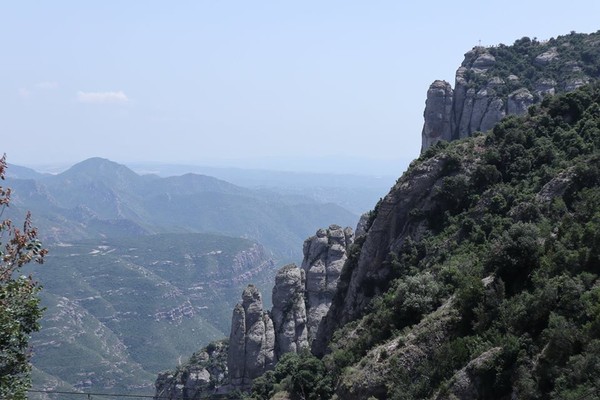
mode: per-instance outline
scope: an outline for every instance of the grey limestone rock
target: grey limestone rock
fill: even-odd
[[[570,92],[576,90],[576,89],[589,83],[590,82],[589,78],[585,77],[578,77],[576,78],[571,78],[566,80],[564,84],[564,89],[566,92]]]
[[[557,82],[553,79],[541,79],[536,83],[535,88],[535,93],[539,96],[543,96],[552,95],[556,94],[556,90]]]
[[[253,285],[249,285],[242,294],[242,302],[237,304],[233,311],[228,357],[228,366],[230,382],[234,388],[243,390],[249,388],[253,379],[261,375],[266,371],[273,368],[275,361],[275,355],[274,351],[275,341],[273,324],[270,317],[263,309],[262,298],[257,288]]]
[[[484,132],[492,129],[497,122],[506,116],[504,102],[501,98],[493,97],[489,103],[486,111],[483,116],[480,124],[478,130]]]
[[[281,268],[276,275],[272,298],[273,304],[272,315],[275,333],[276,351],[277,357],[289,352],[295,352],[308,347],[307,315],[304,298],[305,284],[305,278],[304,271],[292,263]]]
[[[536,195],[536,202],[545,206],[549,205],[555,198],[563,195],[572,183],[576,175],[574,168],[570,168],[559,173],[552,179],[544,185],[540,191]]]
[[[218,341],[212,343],[198,352],[193,354],[189,361],[185,364],[179,367],[174,371],[163,372],[159,374],[155,384],[156,391],[155,396],[156,399],[166,399],[175,400],[184,399],[193,400],[205,398],[209,395],[223,393],[226,387],[227,367],[227,355],[228,347],[226,341]]]
[[[552,48],[545,52],[537,56],[534,61],[534,64],[540,66],[545,66],[549,64],[553,61],[558,58],[559,55],[556,47],[552,47]]]
[[[521,115],[527,112],[527,110],[534,102],[534,98],[532,94],[525,88],[521,88],[509,94],[507,108],[508,114],[512,114]]]
[[[493,94],[487,87],[480,90],[476,93],[471,114],[469,129],[470,132],[478,131],[484,116],[488,108],[489,103]]]
[[[483,384],[481,376],[483,373],[490,369],[490,365],[494,365],[495,361],[502,351],[501,347],[495,347],[486,351],[471,361],[462,369],[455,373],[450,382],[448,389],[443,393],[436,394],[433,398],[435,400],[467,400],[479,398],[481,386]]]
[[[460,117],[457,134],[453,135],[453,139],[466,137],[470,134],[471,130],[471,121],[475,102],[476,92],[474,88],[470,88],[466,90],[464,98],[464,102],[462,106],[462,113]]]
[[[457,130],[460,131],[460,125],[462,121],[462,117],[464,109],[467,103],[467,93],[469,89],[468,82],[466,78],[466,74],[469,69],[463,65],[457,69],[455,77],[455,86],[450,126],[452,134],[451,140],[457,139]],[[472,92],[474,95],[474,90]]]
[[[227,356],[227,373],[218,379],[229,379],[229,385],[221,393],[250,389],[253,379],[273,368],[278,358],[287,353],[309,348],[309,337],[314,337],[322,317],[326,314],[337,286],[341,270],[346,259],[347,250],[354,240],[352,229],[332,225],[327,229],[321,229],[304,242],[304,260],[301,269],[293,264],[286,265],[277,272],[272,297],[273,307],[270,314],[264,310],[261,294],[254,285],[248,285],[242,295],[242,301],[234,307]],[[201,368],[189,372],[187,382],[178,382],[179,386],[171,385],[169,391],[182,394],[186,384],[196,387],[205,387],[204,381],[214,381],[213,373],[206,372]]]
[[[371,216],[371,212],[367,212],[367,213],[362,214],[357,225],[355,232],[355,237],[358,237],[363,235],[367,233],[368,227],[367,225],[369,220]]]
[[[342,228],[336,225],[332,225],[326,230],[320,229],[316,235],[305,240],[303,249],[304,255],[302,266],[306,279],[306,289],[305,296],[307,315],[308,338],[310,343],[316,336],[319,325],[323,317],[327,314],[337,287],[341,271],[347,258],[347,250],[354,240],[354,236],[351,228]]]
[[[465,54],[465,58],[456,72],[454,88],[446,81],[435,80],[428,90],[424,116],[421,153],[439,141],[450,141],[465,138],[478,131],[484,132],[492,128],[507,115],[515,114],[519,115],[524,114],[529,106],[541,101],[546,96],[572,91],[588,83],[596,77],[587,76],[583,67],[586,63],[581,60],[569,60],[561,64],[557,61],[561,58],[559,48],[540,45],[540,52],[533,60],[527,59],[531,64],[529,74],[522,69],[523,65],[509,60],[496,59],[494,50],[480,46],[475,47]],[[531,71],[535,71],[536,81],[531,81]],[[556,67],[560,69],[557,75]]]
[[[427,93],[426,107],[424,113],[425,122],[422,133],[422,145],[426,148],[436,143],[441,140],[451,140],[451,130],[450,121],[453,99],[453,91],[449,82],[437,80],[430,87]]]
[[[425,233],[427,221],[411,216],[410,211],[416,208],[427,210],[436,207],[434,195],[441,182],[448,158],[434,157],[412,168],[400,178],[387,196],[380,202],[377,215],[364,239],[356,265],[352,269],[348,281],[338,284],[338,288],[330,309],[319,327],[318,334],[311,346],[313,353],[320,355],[326,353],[327,345],[335,330],[340,326],[359,317],[372,298],[381,293],[378,288],[384,288],[389,281],[392,273],[391,266],[381,267],[391,251],[397,253],[407,239],[417,240]]]
[[[447,337],[460,323],[460,315],[451,298],[435,311],[424,318],[420,322],[401,334],[370,349],[367,355],[358,363],[343,372],[336,389],[336,393],[339,399],[352,400],[366,399],[372,396],[381,399],[388,398],[388,388],[393,382],[395,373],[394,369],[401,365],[405,373],[413,379],[421,373],[418,367],[445,341]],[[359,321],[357,330],[364,329]],[[350,332],[348,341],[352,342],[352,332]]]
[[[496,60],[494,56],[486,52],[484,52],[478,56],[473,63],[471,67],[472,70],[477,73],[481,73],[486,71],[496,63]]]

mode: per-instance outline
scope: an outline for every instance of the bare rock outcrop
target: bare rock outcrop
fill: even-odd
[[[528,108],[534,103],[534,96],[525,88],[521,88],[516,90],[509,94],[508,98],[507,109],[507,113],[510,114],[521,115],[526,113]]]
[[[294,264],[289,264],[280,269],[276,275],[272,298],[273,303],[272,316],[275,330],[276,344],[276,355],[279,357],[284,354],[290,352],[295,352],[308,347],[307,315],[304,298],[305,286],[305,275],[303,270],[299,268]]]
[[[212,343],[198,352],[193,354],[188,362],[174,371],[160,373],[155,383],[156,392],[155,399],[168,399],[177,400],[182,399],[193,400],[205,398],[209,395],[216,394],[220,394],[226,392],[227,374],[227,359],[228,347],[226,341],[218,341]]]
[[[337,287],[341,271],[347,258],[347,251],[354,239],[352,229],[348,227],[344,229],[336,225],[332,225],[327,229],[319,229],[316,234],[305,241],[303,249],[304,257],[302,264],[306,282],[304,295],[306,304],[307,316],[308,339],[311,343],[316,336],[319,325],[323,317],[327,314]]]
[[[496,95],[506,84],[504,80],[496,76],[486,78],[486,72],[495,65],[496,61],[492,55],[486,52],[484,48],[477,47],[465,55],[465,60],[456,73],[454,91],[449,82],[437,80],[433,82],[428,91],[424,116],[424,124],[422,134],[422,151],[442,140],[449,141],[470,136],[472,132],[488,130],[507,114],[507,100]],[[473,79],[482,80],[487,84],[476,87],[471,83]]]
[[[357,225],[355,232],[355,238],[357,238],[367,233],[369,220],[373,211],[372,211],[362,214]]]
[[[275,363],[275,337],[273,323],[268,313],[263,310],[262,298],[257,288],[253,285],[249,285],[242,294],[242,302],[236,305],[233,311],[227,366],[228,365],[230,383],[233,388],[244,390],[250,387],[253,379],[261,375],[266,371],[272,369]]]
[[[343,372],[336,390],[337,398],[349,400],[367,399],[371,396],[378,398],[388,398],[389,386],[393,385],[394,365],[401,365],[406,374],[413,378],[419,374],[418,366],[434,352],[447,337],[460,324],[460,315],[455,306],[454,300],[450,299],[432,313],[427,316],[418,324],[410,328],[406,332],[371,349],[361,362]],[[362,329],[359,323],[357,330]]]
[[[486,132],[507,115],[516,114],[524,114],[529,106],[541,102],[544,97],[574,90],[598,78],[586,67],[589,63],[584,52],[577,55],[564,50],[572,48],[567,36],[554,41],[554,45],[524,38],[516,42],[514,46],[522,46],[514,51],[507,46],[502,45],[489,47],[477,46],[465,54],[464,60],[456,72],[454,88],[448,82],[437,80],[432,83],[427,93],[422,134],[422,152],[441,140],[450,141],[465,138],[478,131]]]
[[[452,107],[453,91],[451,86],[447,81],[436,80],[430,87],[427,93],[426,108],[425,106],[424,117],[425,122],[423,128],[422,135],[423,147],[427,148],[440,140],[451,141],[451,131],[450,118]]]
[[[242,301],[234,307],[228,346],[214,343],[200,353],[193,356],[189,365],[181,371],[161,373],[156,382],[156,395],[171,399],[198,399],[213,395],[223,395],[236,390],[246,391],[250,388],[253,380],[265,372],[274,368],[276,362],[284,354],[310,348],[310,342],[315,336],[322,318],[327,313],[337,286],[342,268],[347,258],[347,252],[354,239],[352,228],[332,225],[326,229],[320,229],[304,243],[304,257],[301,269],[294,264],[287,265],[277,271],[272,296],[273,307],[270,313],[264,310],[261,293],[254,285],[248,285],[242,294]],[[365,231],[369,215],[365,214],[363,223]],[[252,259],[253,253],[245,254]],[[239,261],[246,262],[246,258]]]
[[[547,51],[540,54],[535,58],[534,63],[535,65],[540,66],[545,66],[549,64],[553,61],[558,58],[559,55],[556,47],[552,47]]]
[[[493,368],[498,357],[501,353],[502,347],[493,347],[472,360],[463,368],[456,372],[450,381],[449,387],[443,393],[439,393],[434,396],[432,400],[467,400],[481,398],[481,394],[482,380],[479,376]]]
[[[416,213],[410,213],[417,208],[425,212],[435,209],[438,205],[435,194],[447,173],[446,169],[450,160],[445,156],[437,156],[415,165],[399,179],[386,197],[379,203],[376,215],[367,233],[363,238],[360,253],[357,258],[349,258],[342,272],[344,279],[340,281],[329,311],[322,321],[316,338],[311,347],[314,354],[322,355],[327,352],[328,343],[337,328],[360,317],[373,297],[386,291],[392,275],[391,267],[384,263],[390,253],[398,253],[409,238],[418,242],[427,230],[427,222]],[[474,165],[479,154],[472,153],[473,160],[464,161]]]

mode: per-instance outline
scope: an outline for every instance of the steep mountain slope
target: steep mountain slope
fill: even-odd
[[[156,381],[156,398],[192,400],[224,395],[236,397],[236,393],[250,389],[254,380],[272,369],[276,363],[292,354],[307,352],[317,332],[319,322],[330,307],[332,297],[335,292],[342,266],[347,258],[347,251],[355,238],[352,229],[333,225],[326,229],[320,229],[303,244],[304,257],[300,268],[293,264],[288,264],[277,271],[272,292],[273,307],[269,313],[263,302],[260,290],[254,285],[247,285],[242,294],[242,300],[234,307],[229,339],[212,343],[192,355],[189,360],[175,370],[161,372]]]
[[[600,87],[589,86],[567,95],[546,98],[524,118],[511,117],[498,124],[489,134],[432,147],[417,160],[375,210],[366,237],[358,240],[342,273],[336,296],[313,349],[336,378],[335,394],[342,399],[390,398],[395,399],[486,399],[589,398],[600,389],[598,362],[600,358],[599,304],[600,298]]]
[[[486,131],[490,129],[506,115],[523,115],[529,106],[540,103],[545,96],[572,91],[592,81],[597,80],[600,75],[600,31],[589,35],[573,33],[544,41],[525,37],[516,41],[512,46],[501,45],[488,47],[477,46],[465,54],[465,59],[457,70],[454,89],[448,82],[436,80],[428,89],[422,136],[422,152],[441,139],[448,141],[466,137],[477,131]]]
[[[501,399],[597,399],[600,386],[600,84],[592,82],[599,76],[600,34],[582,35],[573,34],[541,43],[524,38],[511,47],[475,48],[457,74],[458,98],[446,82],[435,82],[432,88],[442,90],[437,102],[427,102],[425,133],[431,126],[427,118],[440,118],[422,154],[357,229],[357,236],[342,270],[331,306],[320,324],[310,353],[289,352],[270,370],[253,381],[252,391],[243,398],[262,399]],[[227,343],[218,343],[196,354],[185,368],[156,382],[168,388],[187,388],[186,377],[212,368],[222,386],[228,383],[223,358]],[[275,299],[274,309],[300,310],[289,295],[288,300]],[[167,391],[172,399],[197,398],[199,392]],[[300,321],[297,332],[306,326]],[[485,134],[476,131],[493,128]]]
[[[261,288],[270,283],[274,265],[262,246],[250,240],[203,234],[163,234],[150,236],[66,243],[53,247],[43,267],[35,268],[34,275],[45,285],[42,294],[43,305],[48,308],[41,323],[43,328],[32,339],[34,351],[33,363],[43,380],[34,382],[34,387],[55,388],[67,383],[80,390],[122,393],[150,393],[155,373],[177,362],[181,354],[188,354],[197,349],[198,345],[224,336],[229,330],[229,314],[241,290],[252,280]]]

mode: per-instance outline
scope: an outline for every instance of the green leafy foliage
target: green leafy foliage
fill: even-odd
[[[258,378],[254,380],[249,399],[262,399],[271,398],[275,393],[282,392],[286,392],[290,394],[292,400],[313,400],[326,399],[330,398],[333,393],[332,380],[322,361],[312,355],[307,350],[299,354],[295,353],[287,353],[279,360],[274,371],[270,371]]]
[[[538,81],[551,79],[557,82],[560,88],[569,80],[585,77],[598,77],[600,70],[600,50],[596,44],[600,33],[583,34],[573,33],[542,41],[535,38],[524,37],[516,41],[510,46],[502,44],[487,49],[496,59],[495,65],[487,71],[488,75],[501,77],[508,84],[505,88],[499,88],[507,93],[524,86],[530,89],[534,88]],[[555,51],[557,55],[549,64],[535,62],[536,57],[548,51]],[[480,75],[473,73],[472,80],[475,84],[478,78],[482,80],[485,79]],[[519,77],[518,82],[507,78],[511,75]]]
[[[21,270],[24,265],[32,261],[41,263],[46,252],[37,239],[37,231],[31,226],[30,215],[26,216],[22,231],[14,226],[11,221],[7,219],[0,221],[0,398],[22,399],[26,398],[26,392],[30,385],[30,377],[31,367],[29,363],[30,354],[29,339],[31,333],[37,331],[40,327],[38,322],[42,314],[42,309],[39,304],[40,300],[38,294],[40,287],[32,278],[23,275]],[[10,189],[0,186],[0,214],[10,204]],[[6,166],[5,155],[0,160],[0,179],[4,180],[4,174]]]
[[[546,99],[526,116],[506,118],[487,135],[431,147],[413,167],[431,157],[454,160],[434,189],[434,207],[412,210],[410,214],[428,221],[428,230],[417,240],[408,236],[398,252],[390,253],[380,267],[392,270],[393,280],[385,285],[374,281],[371,292],[378,293],[361,318],[346,325],[337,331],[323,360],[337,385],[350,385],[354,375],[363,377],[353,385],[364,385],[366,370],[357,375],[355,371],[379,365],[385,376],[370,378],[382,382],[373,393],[385,386],[385,399],[426,399],[437,393],[452,396],[459,370],[468,377],[476,398],[570,399],[591,398],[600,390],[598,363],[600,353],[600,85],[591,85],[572,93]],[[412,365],[389,349],[393,349],[417,337],[436,336],[437,332],[423,332],[425,318],[442,305],[457,309],[460,318],[433,347],[421,348]],[[528,54],[535,43],[524,40],[513,51]]]

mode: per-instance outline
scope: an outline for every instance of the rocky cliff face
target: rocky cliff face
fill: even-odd
[[[339,284],[329,312],[322,321],[318,335],[312,345],[312,352],[321,355],[325,353],[327,345],[335,330],[344,324],[359,317],[372,298],[386,290],[391,276],[391,265],[386,261],[390,253],[398,253],[407,240],[419,240],[427,230],[427,222],[419,215],[437,207],[435,199],[436,188],[441,186],[451,160],[446,155],[430,159],[411,169],[401,177],[385,198],[379,204],[374,218],[366,234],[356,246],[361,246],[359,255],[347,261],[343,273],[345,277]],[[410,212],[417,209],[421,210],[418,215]]]
[[[305,289],[305,273],[294,264],[290,264],[282,268],[277,272],[272,297],[273,302],[272,315],[275,328],[276,344],[276,353],[278,357],[289,352],[297,352],[304,348],[308,348],[307,315],[304,297]]]
[[[354,239],[353,229],[332,225],[326,229],[321,229],[304,242],[304,257],[301,269],[294,264],[285,265],[276,273],[272,296],[273,307],[270,312],[265,311],[260,292],[255,286],[249,285],[242,294],[242,301],[236,305],[233,311],[230,336],[228,344],[219,345],[219,351],[208,352],[216,345],[212,344],[203,350],[182,371],[161,373],[156,383],[156,394],[173,400],[202,398],[214,394],[222,394],[237,390],[243,391],[249,389],[254,379],[274,367],[277,360],[284,354],[310,348],[310,343],[316,336],[321,319],[327,312],[336,289],[342,267],[347,259],[347,252]]]
[[[540,103],[545,96],[572,91],[597,78],[595,61],[590,55],[590,49],[598,46],[598,34],[584,35],[573,34],[542,42],[525,38],[517,40],[513,46],[476,47],[465,54],[464,60],[456,72],[454,89],[448,82],[437,80],[432,83],[427,93],[422,134],[422,151],[441,140],[450,141],[470,136],[473,132],[489,130],[506,115],[519,115],[525,113],[529,106]]]
[[[393,364],[402,365],[406,372],[413,378],[421,372],[417,370],[417,365],[438,349],[460,322],[460,315],[453,306],[452,301],[448,301],[405,333],[382,343],[374,347],[365,355],[362,367],[349,369],[342,374],[336,393],[340,399],[351,400],[367,399],[371,396],[378,398],[388,398],[387,387],[390,383],[389,377],[393,368]],[[473,399],[478,397],[458,397],[462,399]],[[357,329],[365,329],[359,325]],[[396,357],[388,357],[392,353]]]
[[[303,251],[304,257],[301,268],[305,275],[304,299],[306,303],[308,335],[309,343],[316,338],[318,328],[322,319],[327,313],[336,290],[342,268],[347,258],[347,252],[354,239],[352,229],[348,228],[343,229],[335,224],[326,229],[320,229],[315,235],[307,239],[304,243]]]
[[[312,342],[316,337],[322,319],[327,313],[336,290],[342,268],[347,258],[347,252],[354,239],[353,231],[350,227],[344,228],[337,225],[332,225],[326,229],[319,229],[314,236],[307,239],[304,243],[303,250],[304,256],[301,268],[293,264],[288,265],[277,271],[273,293],[273,307],[271,313],[275,327],[276,345],[276,354],[278,358],[289,352],[297,352],[304,348],[309,348]]]
[[[269,315],[263,309],[262,297],[257,288],[250,284],[242,293],[242,302],[237,304],[233,311],[227,363],[228,367],[230,384],[236,389],[244,390],[250,386],[253,379],[261,375],[266,371],[273,368],[275,361],[275,339],[273,323]]]

